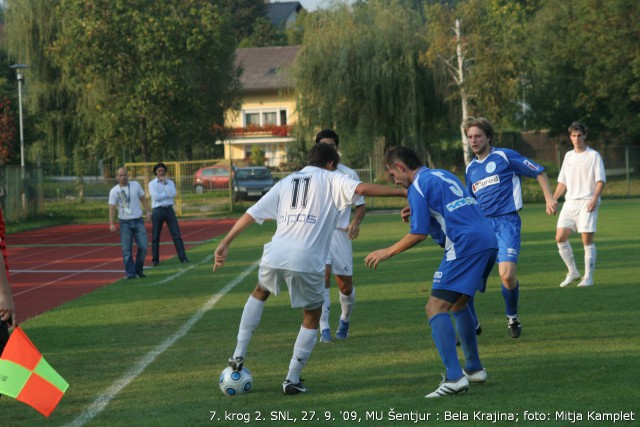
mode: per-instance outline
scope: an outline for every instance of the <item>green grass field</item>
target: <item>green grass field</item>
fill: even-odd
[[[551,426],[578,425],[609,426],[613,421],[588,420],[590,415],[632,413],[633,419],[615,425],[638,425],[639,411],[640,297],[640,248],[639,199],[605,200],[600,209],[594,288],[558,287],[566,272],[554,241],[556,218],[545,216],[543,205],[528,205],[523,212],[523,242],[519,268],[522,335],[518,340],[509,339],[496,267],[485,294],[478,296],[476,306],[485,332],[479,337],[480,355],[490,377],[486,384],[473,384],[466,395],[427,400],[423,396],[437,387],[443,367],[432,341],[424,310],[432,275],[443,254],[430,240],[381,264],[376,272],[367,270],[362,259],[371,251],[393,243],[408,231],[397,215],[371,214],[365,219],[359,239],[354,242],[356,299],[349,340],[327,344],[318,343],[303,374],[309,394],[284,397],[281,388],[301,321],[301,312],[290,308],[287,293],[270,298],[249,348],[246,365],[254,375],[254,391],[232,399],[221,394],[216,381],[235,345],[237,328],[244,303],[255,285],[259,255],[275,229],[273,223],[253,227],[233,243],[227,266],[214,274],[211,269],[215,240],[188,253],[192,263],[184,271],[167,264],[149,271],[147,279],[115,283],[26,322],[21,325],[50,364],[70,383],[69,390],[48,420],[33,409],[6,396],[0,399],[0,418],[5,426],[75,425],[104,426],[237,426],[244,425],[281,426],[294,424],[308,426],[393,426],[422,424],[462,426],[514,424],[507,417],[517,418],[518,424]],[[580,270],[583,266],[583,250],[577,233],[571,239]],[[332,292],[332,327],[337,326],[339,307],[336,288]]]

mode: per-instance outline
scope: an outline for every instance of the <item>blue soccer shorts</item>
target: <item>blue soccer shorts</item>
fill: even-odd
[[[445,255],[437,271],[435,272],[432,285],[432,289],[438,289],[456,292],[470,296],[474,296],[476,292],[484,292],[486,288],[486,282],[495,264],[498,250],[496,249],[487,249],[478,253],[469,256],[447,261]]]
[[[488,218],[492,226],[498,240],[499,248],[497,260],[498,263],[505,262],[512,262],[517,264],[521,243],[521,219],[517,212],[510,214]]]

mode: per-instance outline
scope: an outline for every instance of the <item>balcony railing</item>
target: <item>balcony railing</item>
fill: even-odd
[[[246,127],[242,127],[230,128],[226,129],[228,134],[234,136],[270,136],[285,137],[290,135],[291,131],[291,126],[283,125],[249,125]]]

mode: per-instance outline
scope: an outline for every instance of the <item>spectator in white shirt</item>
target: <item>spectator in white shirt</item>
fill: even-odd
[[[180,263],[187,263],[188,261],[180,231],[178,221],[173,206],[176,193],[176,187],[173,181],[166,176],[167,168],[164,163],[157,163],[152,170],[157,177],[149,183],[149,193],[152,200],[152,265],[156,267],[159,263],[159,249],[161,232],[165,221],[170,232]]]

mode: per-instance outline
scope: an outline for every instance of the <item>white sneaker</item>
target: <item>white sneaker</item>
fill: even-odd
[[[581,275],[577,272],[575,273],[568,273],[563,282],[560,283],[560,287],[565,287],[569,285],[574,281],[579,279]]]
[[[585,278],[576,286],[579,287],[587,287],[592,286],[594,285],[593,280],[594,279],[589,278]]]
[[[466,377],[470,384],[471,383],[485,383],[487,379],[487,374],[486,369],[483,368],[477,371],[469,372],[463,369],[464,376]]]
[[[459,380],[455,381],[447,381],[444,375],[442,375],[443,379],[438,388],[433,392],[426,395],[425,398],[435,398],[459,393],[468,391],[469,387],[469,382],[467,378],[463,375]]]

